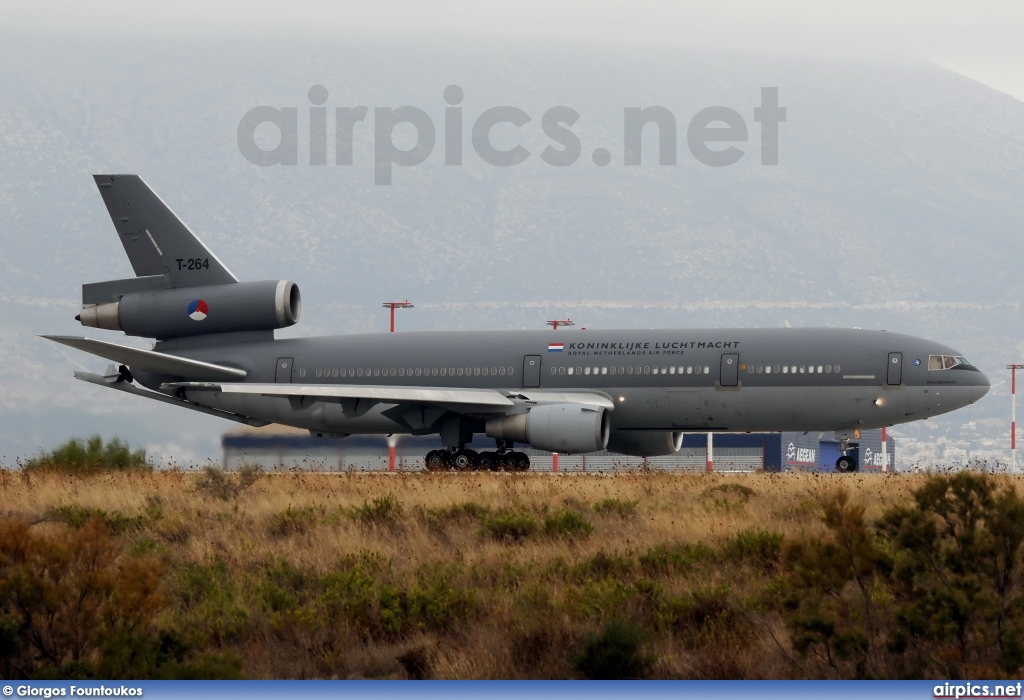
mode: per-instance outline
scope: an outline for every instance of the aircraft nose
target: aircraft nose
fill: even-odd
[[[976,395],[973,400],[976,401],[980,399],[987,394],[991,386],[989,378],[983,372],[978,371],[973,388]]]

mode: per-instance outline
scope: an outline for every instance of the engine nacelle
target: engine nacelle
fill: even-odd
[[[670,455],[676,453],[682,446],[683,432],[660,431],[616,430],[611,432],[607,446],[609,451],[632,456],[647,457]]]
[[[604,407],[581,404],[560,403],[535,406],[525,412],[488,420],[486,424],[486,435],[493,438],[529,444],[536,449],[567,454],[593,452],[605,449],[609,438],[609,421]]]
[[[84,305],[79,318],[82,325],[113,330],[120,330],[129,335],[160,339],[231,332],[272,330],[290,326],[298,322],[301,306],[299,287],[290,281],[259,281],[218,285],[126,293],[119,300],[106,303]]]

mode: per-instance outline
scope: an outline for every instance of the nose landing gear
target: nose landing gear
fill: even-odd
[[[840,455],[835,464],[836,471],[843,473],[849,473],[856,472],[858,468],[858,464],[854,456],[847,454],[849,447],[849,439],[839,439]]]

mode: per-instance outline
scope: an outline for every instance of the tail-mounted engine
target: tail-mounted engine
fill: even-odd
[[[290,326],[297,322],[300,314],[301,300],[298,286],[289,281],[259,281],[191,287],[135,291],[119,294],[108,294],[112,283],[83,286],[83,307],[78,319],[85,326],[122,331],[128,335],[159,339],[232,332],[273,330]]]

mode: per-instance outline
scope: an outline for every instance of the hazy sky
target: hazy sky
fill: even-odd
[[[376,0],[372,3],[317,0],[221,2],[181,0],[159,4],[125,0],[106,0],[99,4],[68,0],[35,3],[0,0],[1,27],[17,31],[64,31],[86,34],[159,33],[195,34],[274,34],[383,36],[395,41],[408,34],[422,39],[445,34],[516,37],[553,40],[609,42],[781,52],[795,54],[887,59],[895,57],[924,59],[957,71],[1024,101],[1024,3],[1020,0],[855,0],[777,0],[773,3],[731,0],[690,2],[678,0],[522,0],[502,3],[477,0]]]

